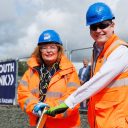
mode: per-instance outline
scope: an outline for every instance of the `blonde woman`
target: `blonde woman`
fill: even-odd
[[[18,101],[21,108],[26,112],[29,117],[30,125],[32,128],[37,126],[36,125],[38,120],[41,113],[41,112],[45,106],[48,106],[53,107],[58,105],[62,102],[72,93],[78,88],[78,85],[80,85],[78,77],[75,69],[72,64],[66,57],[63,52],[63,45],[59,35],[56,31],[52,30],[46,30],[40,35],[37,48],[36,48],[31,57],[28,61],[28,69],[25,73],[18,87]],[[57,115],[58,116],[52,117],[48,116],[45,126],[45,128],[74,128],[72,127],[79,128],[80,126],[80,117],[79,112],[78,110],[79,106],[77,106],[73,109],[68,109],[65,113]]]

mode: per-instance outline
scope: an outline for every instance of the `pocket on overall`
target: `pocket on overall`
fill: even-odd
[[[122,94],[121,90],[120,90],[117,88],[113,88],[111,89],[107,89],[102,91],[96,95],[94,99],[95,99],[95,108],[97,109],[101,109],[99,108],[104,109],[109,108],[113,106],[117,105],[123,101],[124,99],[125,94]]]
[[[119,119],[120,120],[121,118],[122,121],[122,117],[120,118],[118,114],[117,113],[118,109],[118,105],[120,105],[120,104],[124,99],[124,94],[123,94],[120,92],[122,91],[117,88],[113,88],[111,89],[103,90],[103,91],[99,93],[94,97],[95,103],[95,108],[96,120],[97,126],[98,126],[105,128],[110,128],[108,127],[114,128],[114,126],[118,126],[121,125],[121,128],[125,125],[125,118],[123,118],[123,120],[122,124],[115,124],[118,122],[115,120]]]

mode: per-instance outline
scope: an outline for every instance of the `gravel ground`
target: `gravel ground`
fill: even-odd
[[[0,106],[0,122],[1,120],[0,124],[0,128],[29,128],[27,116],[25,115],[18,106]]]
[[[19,108],[19,106],[0,106],[0,122],[1,120],[0,124],[0,128],[29,128],[28,120],[26,114],[20,110],[22,109]],[[80,111],[81,119],[81,128],[89,128],[87,121],[87,119],[86,112],[84,111]]]
[[[80,110],[81,122],[81,127],[79,128],[89,128],[87,117],[87,111],[84,111]]]

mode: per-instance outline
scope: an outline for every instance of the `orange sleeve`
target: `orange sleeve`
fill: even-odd
[[[26,71],[19,83],[18,87],[17,91],[18,89],[18,102],[22,110],[26,112],[27,113],[32,113],[33,108],[36,103],[38,103],[38,101],[39,101],[37,97],[36,97],[30,92],[29,87],[29,81],[31,80],[30,75],[30,69]]]

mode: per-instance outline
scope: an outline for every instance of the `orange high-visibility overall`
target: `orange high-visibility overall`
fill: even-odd
[[[49,106],[53,107],[58,105],[62,102],[72,93],[80,86],[77,85],[80,85],[78,76],[74,67],[70,61],[63,55],[59,64],[60,70],[53,75],[55,76],[52,77],[47,90],[46,97],[44,102],[48,104]],[[35,104],[39,102],[39,82],[40,82],[38,73],[33,67],[39,65],[34,57],[28,61],[29,68],[24,75],[18,86],[18,101],[21,108],[28,114],[30,123],[30,126],[36,126],[38,117],[33,114],[32,112]],[[47,128],[79,128],[80,126],[80,120],[79,109],[79,105],[72,109],[68,109],[65,113],[59,114],[54,117],[52,117],[48,116],[45,126]]]
[[[128,128],[128,70],[124,71],[121,72],[108,86],[95,95],[90,98],[88,110],[88,118],[90,126],[90,128]],[[108,57],[118,46],[123,45],[128,46],[126,43],[120,40],[119,39],[116,35],[113,35],[106,43],[103,50],[100,54],[97,60],[94,72],[94,75],[98,72],[101,66],[106,62]],[[103,83],[98,83],[101,84]]]

